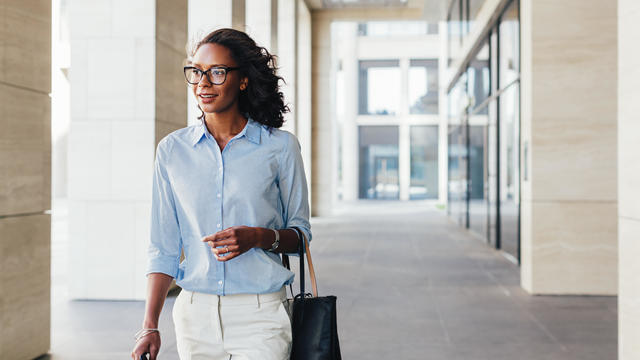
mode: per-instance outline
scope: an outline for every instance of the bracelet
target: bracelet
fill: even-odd
[[[157,332],[159,333],[159,329],[155,328],[144,328],[140,330],[134,335],[136,342],[140,340],[142,338],[152,333]]]
[[[277,230],[273,229],[270,229],[274,231],[275,235],[275,239],[273,243],[271,248],[266,251],[268,251],[272,252],[278,248],[279,246],[280,240],[279,233]]]

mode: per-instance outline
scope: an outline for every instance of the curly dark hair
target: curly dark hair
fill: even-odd
[[[223,28],[211,32],[193,46],[188,52],[189,59],[193,57],[201,46],[207,44],[219,44],[229,49],[232,57],[240,69],[241,76],[245,76],[249,79],[247,89],[239,93],[239,111],[243,114],[262,124],[275,128],[279,128],[283,125],[284,119],[283,114],[290,111],[289,107],[284,103],[284,97],[280,89],[279,81],[284,79],[277,75],[276,55],[270,54],[266,48],[258,46],[253,39],[241,31],[229,28]],[[204,112],[200,109],[202,113],[198,118],[204,122]]]

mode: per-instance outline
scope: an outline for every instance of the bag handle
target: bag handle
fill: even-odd
[[[292,227],[291,229],[295,230],[298,235],[299,242],[298,247],[298,253],[300,260],[300,295],[305,296],[304,256],[306,255],[309,268],[309,274],[311,282],[312,288],[312,297],[318,297],[317,283],[315,273],[309,248],[309,243],[308,239],[303,231],[296,227]],[[286,268],[290,270],[289,261],[289,256],[283,253],[282,263]]]

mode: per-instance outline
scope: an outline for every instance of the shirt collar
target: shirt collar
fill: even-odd
[[[261,125],[249,117],[247,123],[241,132],[234,137],[238,138],[245,137],[249,140],[257,144],[260,144]],[[201,140],[203,136],[207,136],[209,134],[203,119],[200,125],[194,127],[194,134],[192,140],[193,147]]]

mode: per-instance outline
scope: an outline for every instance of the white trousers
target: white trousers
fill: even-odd
[[[177,350],[181,360],[289,360],[292,338],[290,318],[285,308],[286,293],[284,287],[278,292],[267,294],[245,294],[221,296],[182,290],[176,300],[172,312],[177,340]]]

